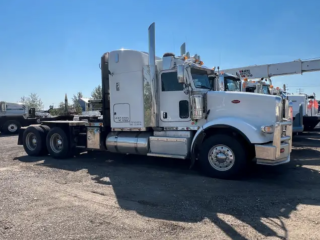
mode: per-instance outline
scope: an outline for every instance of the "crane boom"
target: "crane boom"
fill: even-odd
[[[320,59],[315,59],[313,60],[307,60],[305,61],[301,60],[297,60],[289,62],[278,63],[274,64],[256,65],[244,67],[230,69],[220,70],[226,73],[236,75],[242,78],[254,79],[259,78],[269,78],[274,76],[278,76],[298,74],[302,74],[306,72],[320,71]]]

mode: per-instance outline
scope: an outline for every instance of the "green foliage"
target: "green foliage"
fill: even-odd
[[[79,92],[75,95],[74,95],[72,99],[73,103],[73,107],[75,110],[76,114],[80,114],[82,113],[82,109],[79,103],[79,99],[83,97],[83,96],[82,92]]]
[[[54,107],[49,110],[49,113],[53,116],[57,116],[64,115],[65,113],[65,104],[64,102],[60,102],[60,103],[58,108],[54,108]]]
[[[27,97],[23,96],[20,101],[26,105],[30,108],[35,108],[37,112],[38,111],[44,108],[43,103],[41,99],[39,98],[37,94],[33,93],[32,93]],[[72,96],[72,103],[70,106],[68,103],[68,107],[69,111],[73,110],[75,114],[80,114],[82,113],[82,109],[80,104],[79,101],[80,98],[84,98],[82,92],[78,92]],[[65,102],[61,101],[58,108],[54,108],[53,104],[49,107],[50,109],[49,111],[51,115],[55,116],[59,115],[63,115],[67,114],[65,110]],[[102,98],[102,89],[101,85],[99,85],[92,91],[91,95],[91,99],[96,100],[101,100]]]
[[[32,93],[28,96],[30,97],[24,97],[26,96],[21,97],[20,102],[24,104],[30,108],[35,108],[36,111],[42,110],[44,107],[43,103],[39,96],[37,94],[33,93]]]
[[[93,90],[91,94],[91,98],[94,100],[98,100],[102,99],[102,88],[99,84],[98,87],[97,87]]]
[[[50,109],[49,112],[52,116],[62,116],[70,113],[66,113],[65,108],[65,102],[61,102],[60,101],[59,106],[58,108],[54,108],[52,105],[53,108]],[[69,111],[73,109],[73,105],[68,105],[68,109]]]

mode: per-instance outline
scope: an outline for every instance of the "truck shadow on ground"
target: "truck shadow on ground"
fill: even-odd
[[[320,147],[319,143],[320,135],[320,131],[316,131],[314,132],[305,132],[298,134],[300,135],[293,136],[293,142],[295,147]]]
[[[232,239],[247,239],[236,230],[244,225],[248,229],[253,229],[263,236],[285,239],[290,235],[283,220],[290,218],[290,214],[295,212],[299,204],[314,205],[320,205],[320,177],[319,172],[303,167],[305,165],[320,165],[320,153],[314,150],[293,150],[291,163],[282,166],[274,167],[255,166],[247,176],[240,180],[222,180],[208,178],[199,174],[197,165],[190,171],[188,162],[179,160],[133,156],[118,155],[101,153],[83,154],[76,158],[64,160],[56,160],[49,157],[41,158],[34,158],[25,156],[15,159],[24,162],[35,162],[45,160],[38,165],[75,172],[85,168],[88,172],[94,184],[112,185],[119,205],[122,209],[133,211],[145,217],[164,220],[192,223],[211,221]],[[173,231],[185,231],[187,228],[171,222]]]

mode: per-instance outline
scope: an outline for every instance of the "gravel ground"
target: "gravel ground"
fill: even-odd
[[[320,131],[301,135],[295,137],[291,164],[275,167],[255,167],[246,178],[236,181],[212,179],[202,176],[196,168],[191,170],[185,161],[168,159],[118,155],[84,154],[77,158],[65,160],[55,160],[48,157],[37,158],[27,157],[22,146],[17,146],[17,136],[0,136],[0,239],[140,239],[316,239],[320,239],[320,194]]]

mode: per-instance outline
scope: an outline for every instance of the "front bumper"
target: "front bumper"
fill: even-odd
[[[289,120],[284,120],[286,121],[278,122],[275,124],[273,136],[273,142],[269,144],[265,144],[255,145],[255,150],[256,154],[257,164],[264,165],[269,165],[274,166],[290,162],[290,155],[292,148],[292,122]]]

